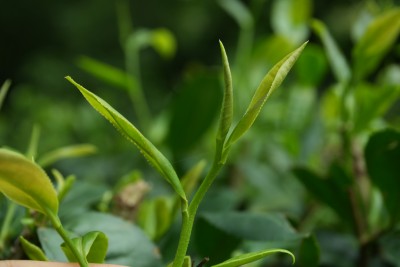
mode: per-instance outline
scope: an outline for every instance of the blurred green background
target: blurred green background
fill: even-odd
[[[235,253],[273,245],[294,248],[300,259],[299,266],[399,266],[399,221],[383,208],[385,187],[369,180],[364,160],[364,150],[372,133],[388,128],[400,130],[399,103],[400,69],[399,19],[397,14],[400,2],[395,0],[341,0],[335,1],[303,0],[210,0],[130,1],[126,0],[48,1],[2,1],[0,12],[0,83],[9,78],[13,82],[0,112],[0,144],[25,152],[35,126],[40,130],[38,157],[56,148],[76,144],[90,143],[97,147],[97,153],[88,157],[66,159],[47,166],[48,170],[56,168],[66,175],[75,174],[79,180],[91,184],[86,189],[92,192],[86,210],[110,211],[112,205],[104,192],[115,191],[127,173],[137,169],[151,188],[148,199],[171,194],[171,190],[146,163],[137,151],[92,109],[64,77],[68,75],[103,98],[130,120],[166,154],[181,175],[202,158],[212,159],[215,129],[223,89],[221,61],[218,40],[223,41],[232,67],[235,95],[235,119],[240,118],[263,76],[278,60],[307,40],[311,41],[285,82],[267,103],[254,127],[233,151],[226,169],[204,203],[190,252],[199,257],[210,256],[214,264]],[[221,222],[223,218],[209,212],[247,211],[263,213],[261,222],[270,220],[268,213],[285,214],[285,220],[278,215],[279,235],[266,242],[247,232],[232,235]],[[360,188],[361,208],[368,227],[366,244],[355,228],[347,192],[352,175],[362,177]],[[145,231],[160,249],[164,263],[172,258],[177,232],[176,222],[162,238]],[[396,15],[383,23],[368,41],[362,40],[371,22],[391,12]],[[356,93],[344,101],[340,98],[349,83]],[[216,247],[207,247],[202,232],[210,232]],[[324,36],[327,31],[340,52],[335,51]],[[309,181],[310,177],[322,180],[334,180],[334,185]],[[268,264],[289,264],[279,258]],[[159,266],[151,260],[141,266]],[[369,58],[368,49],[379,50]],[[361,160],[361,176],[355,169]],[[126,257],[120,263],[133,264]],[[231,214],[233,220],[243,219]],[[71,217],[66,210],[65,220]],[[350,141],[342,137],[345,132]],[[346,147],[353,150],[346,154]],[[367,257],[368,265],[362,262]]]

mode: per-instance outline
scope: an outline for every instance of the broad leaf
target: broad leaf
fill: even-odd
[[[107,237],[104,233],[96,231],[88,232],[84,236],[72,239],[72,241],[80,253],[85,256],[88,263],[103,263],[107,252],[108,245],[108,241]],[[70,262],[78,262],[75,256],[67,245],[64,242],[61,247]]]
[[[224,75],[224,81],[225,87],[224,94],[221,111],[220,116],[219,125],[217,135],[217,149],[221,148],[221,149],[232,123],[233,115],[233,89],[231,73],[228,58],[226,54],[225,49],[221,41],[220,40],[220,45],[223,65]]]
[[[376,68],[382,59],[394,43],[395,43],[400,32],[400,8],[395,8],[384,13],[371,22],[366,31],[356,45],[353,51],[354,67],[354,72],[357,79],[362,79]]]
[[[400,181],[399,177],[400,171],[400,166],[399,162],[400,156],[400,132],[390,129],[378,132],[371,136],[365,149],[365,157],[369,176],[371,180],[379,189],[382,193],[384,199],[384,203],[391,216],[391,219],[395,222],[400,220],[399,206],[400,200],[399,187],[400,189]]]
[[[49,178],[42,168],[22,155],[7,149],[0,149],[0,191],[12,200],[23,206],[33,209],[47,215],[56,215],[58,211],[58,200],[56,192]]]
[[[48,260],[41,248],[25,239],[23,236],[19,236],[21,237],[19,238],[23,249],[25,253],[29,258],[30,260],[43,261],[48,261]]]
[[[290,251],[282,249],[270,249],[266,250],[243,254],[232,258],[219,264],[211,266],[214,267],[235,267],[244,265],[258,260],[276,253],[284,253],[290,255],[292,258],[294,264],[295,260],[295,257]]]
[[[343,54],[340,50],[334,39],[333,39],[325,25],[321,21],[317,20],[312,20],[311,26],[314,31],[321,40],[323,44],[334,75],[339,82],[345,82],[349,81],[351,74],[350,68]]]
[[[252,125],[259,114],[262,108],[266,101],[276,88],[278,88],[281,84],[300,55],[307,43],[305,43],[294,51],[286,56],[271,69],[264,78],[255,93],[244,115],[238,123],[229,137],[225,145],[225,150],[228,150],[232,144],[238,140]]]
[[[284,217],[277,214],[263,214],[244,212],[222,211],[224,212],[212,212],[202,213],[201,216],[211,224],[231,235],[245,240],[279,242],[282,241],[290,241],[299,239],[302,236],[295,232],[295,231]]]
[[[124,136],[135,145],[154,168],[161,173],[164,178],[168,181],[179,196],[185,201],[187,201],[184,191],[177,175],[171,164],[159,150],[147,139],[143,136],[141,132],[124,117],[106,102],[74,81],[71,77],[66,77],[66,79],[76,86],[86,99],[92,106],[95,109],[102,115]]]

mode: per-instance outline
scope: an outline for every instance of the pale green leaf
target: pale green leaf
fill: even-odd
[[[293,265],[295,261],[295,257],[290,251],[283,249],[270,249],[266,250],[243,254],[232,258],[225,261],[219,264],[211,266],[214,267],[235,267],[250,263],[258,260],[276,253],[284,253],[289,255],[292,257]]]
[[[124,90],[128,90],[130,84],[134,85],[137,83],[132,76],[128,75],[127,73],[120,69],[92,58],[85,56],[81,56],[77,61],[78,66],[85,71],[97,78],[109,84],[117,87]]]
[[[65,78],[73,84],[74,84],[92,106],[96,110],[102,115],[125,137],[135,145],[154,168],[161,173],[164,178],[168,181],[179,196],[185,201],[187,201],[185,193],[178,177],[170,162],[165,157],[148,139],[144,137],[142,133],[124,117],[106,102],[74,81],[70,76]]]
[[[85,256],[87,262],[92,263],[103,263],[105,259],[108,247],[108,240],[107,236],[103,233],[98,231],[87,232],[83,237],[74,238],[71,240],[80,253]],[[77,262],[75,256],[67,245],[64,242],[61,247],[70,262]]]
[[[1,108],[7,93],[11,85],[11,81],[10,80],[6,80],[2,85],[0,89],[0,110]]]
[[[42,167],[46,167],[58,161],[63,159],[80,157],[90,155],[96,153],[97,149],[96,147],[90,144],[80,144],[78,145],[74,145],[62,147],[49,152],[38,158],[38,164],[42,166]]]
[[[56,192],[49,178],[42,168],[22,155],[7,149],[0,149],[0,191],[12,200],[21,205],[35,210],[47,215],[56,215],[58,211],[58,200]]]
[[[218,130],[217,135],[217,142],[220,142],[222,146],[228,133],[232,123],[233,113],[233,89],[231,73],[228,58],[226,54],[225,49],[222,42],[220,40],[220,45],[223,65],[224,75],[225,88],[220,117]]]
[[[228,150],[230,146],[240,138],[252,125],[259,114],[262,108],[266,101],[276,88],[278,88],[281,84],[300,55],[307,43],[307,41],[297,49],[285,57],[272,68],[266,75],[257,89],[244,115],[238,123],[229,137],[225,145],[225,150]]]
[[[354,69],[356,78],[361,79],[373,71],[378,65],[381,60],[396,41],[400,31],[400,8],[395,8],[384,13],[372,21],[361,38],[353,49]]]
[[[333,73],[338,81],[342,82],[346,82],[350,79],[351,73],[350,68],[343,54],[340,50],[338,46],[326,27],[321,21],[315,19],[311,21],[311,26],[313,30],[321,40],[325,49],[326,53],[332,69]]]
[[[21,243],[23,249],[25,253],[29,258],[30,260],[43,261],[48,261],[48,260],[41,248],[27,240],[22,236],[20,236],[19,239]]]

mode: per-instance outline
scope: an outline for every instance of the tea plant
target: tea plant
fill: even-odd
[[[200,204],[222,168],[225,164],[232,146],[236,142],[248,131],[258,116],[267,99],[281,84],[305,47],[306,43],[282,59],[269,71],[260,84],[255,93],[243,116],[233,128],[233,91],[232,80],[227,56],[222,43],[220,43],[224,73],[225,86],[224,94],[216,138],[214,157],[210,169],[191,200],[190,200],[182,182],[169,161],[139,130],[105,101],[74,81],[70,76],[65,78],[76,86],[89,103],[115,127],[119,132],[136,146],[147,160],[166,180],[173,188],[179,199],[182,219],[180,237],[175,257],[170,266],[174,267],[191,266],[190,256],[186,255],[196,214]],[[5,149],[0,150],[0,191],[15,202],[46,215],[65,242],[62,247],[69,260],[78,261],[81,267],[88,266],[88,262],[101,262],[105,256],[107,245],[107,238],[101,232],[90,232],[81,237],[70,239],[63,227],[58,216],[59,199],[48,177],[41,167],[31,160],[15,152]],[[294,257],[289,251],[282,249],[268,249],[261,251],[237,256],[214,266],[223,267],[234,267],[254,261],[276,252],[286,253]],[[31,186],[32,179],[36,182]]]

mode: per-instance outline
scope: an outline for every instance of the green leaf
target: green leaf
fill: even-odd
[[[177,194],[185,201],[187,201],[183,188],[177,175],[171,164],[159,150],[147,139],[143,136],[141,132],[124,117],[106,102],[102,99],[75,82],[69,75],[66,79],[76,86],[86,99],[92,106],[96,110],[102,115],[125,137],[135,145],[154,168],[161,173],[164,178],[170,183]]]
[[[396,41],[400,31],[400,8],[394,8],[387,11],[372,21],[363,35],[354,48],[353,52],[354,68],[355,77],[358,79],[362,79],[373,71],[378,65],[382,59]]]
[[[11,80],[6,80],[2,85],[0,89],[0,110],[2,106],[5,98],[9,89],[11,85]]]
[[[321,46],[313,44],[309,44],[306,50],[303,51],[302,56],[298,60],[294,68],[298,82],[302,84],[309,86],[317,87],[321,83],[325,77],[328,69],[328,63],[324,52]]]
[[[109,214],[91,212],[87,212],[84,216],[76,217],[65,223],[65,227],[78,234],[83,234],[94,229],[105,233],[109,240],[109,247],[108,251],[107,262],[112,262],[113,264],[117,264],[129,266],[148,267],[161,267],[161,257],[157,248],[139,227],[131,223]]]
[[[128,75],[122,70],[115,67],[91,58],[86,56],[81,56],[77,61],[78,66],[85,71],[97,78],[111,85],[124,90],[128,90],[129,86],[129,83],[134,84],[138,81],[134,81],[132,76]]]
[[[0,149],[0,192],[4,193],[10,199],[21,205],[35,210],[47,215],[57,215],[58,209],[58,200],[56,192],[49,178],[42,168],[22,155],[7,149]]]
[[[272,6],[271,19],[271,25],[274,31],[278,35],[282,35],[291,39],[296,45],[304,41],[308,34],[309,29],[307,24],[310,18],[312,11],[312,1],[308,0],[280,0],[274,2]]]
[[[398,191],[400,187],[400,181],[399,177],[400,169],[399,158],[400,160],[400,132],[391,129],[387,129],[376,133],[371,136],[365,148],[365,157],[369,176],[373,184],[377,186],[382,193],[385,205],[390,215],[393,222],[396,222],[400,220],[399,206],[400,200],[400,195]]]
[[[222,148],[224,142],[231,126],[233,117],[233,89],[231,73],[228,58],[226,54],[225,49],[222,42],[220,40],[220,45],[223,65],[224,75],[225,88],[221,111],[220,116],[219,125],[217,135],[217,149]]]
[[[62,238],[60,236],[55,229],[51,228],[39,227],[37,230],[37,234],[42,248],[45,253],[45,254],[50,261],[54,261],[63,262],[67,261],[65,255],[61,249],[60,246],[63,242]]]
[[[71,189],[76,180],[76,177],[73,175],[71,175],[66,178],[58,171],[54,169],[53,168],[52,173],[57,182],[57,185],[58,199],[60,203],[64,198],[65,196]]]
[[[51,165],[60,160],[70,158],[75,158],[85,156],[96,153],[97,149],[96,147],[90,144],[80,144],[78,145],[73,145],[59,148],[55,150],[49,152],[38,158],[38,164],[44,167]]]
[[[301,241],[299,254],[297,258],[297,262],[299,266],[304,267],[315,267],[319,266],[320,253],[320,249],[317,241],[314,235],[312,235],[305,238]]]
[[[321,40],[325,49],[326,53],[332,69],[333,73],[338,81],[345,82],[349,81],[351,74],[350,68],[343,54],[340,50],[338,46],[326,27],[321,21],[315,19],[311,21],[311,26],[313,30]]]
[[[176,45],[176,40],[172,32],[167,29],[163,28],[159,28],[152,31],[151,38],[151,44],[156,51],[163,57],[167,59],[171,58],[175,55],[177,44]]]
[[[295,261],[295,257],[290,251],[283,249],[268,249],[266,250],[243,254],[232,258],[219,264],[211,266],[214,267],[234,267],[241,266],[245,264],[253,262],[276,253],[284,253],[289,255],[292,257],[293,265]]]
[[[353,225],[353,220],[351,208],[351,203],[347,191],[347,186],[350,182],[348,177],[339,168],[331,168],[331,173],[328,177],[322,178],[310,170],[302,167],[296,167],[293,171],[295,175],[311,194],[319,201],[327,205],[334,210],[343,221]]]
[[[212,212],[202,213],[201,217],[208,221],[209,223],[231,235],[245,240],[266,241],[274,242],[296,240],[302,237],[297,233],[295,231],[284,217],[277,214],[262,214],[246,212],[222,211],[224,212]]]
[[[188,76],[177,89],[178,93],[174,98],[171,109],[171,119],[168,127],[169,131],[167,137],[168,144],[171,148],[175,156],[179,157],[190,149],[195,145],[200,143],[201,139],[214,123],[219,111],[222,95],[218,73],[209,71],[200,71]]]
[[[25,253],[29,258],[30,260],[43,261],[48,261],[48,260],[41,248],[27,240],[22,236],[20,236],[19,240],[20,240],[22,247]]]
[[[184,263],[183,261],[182,267],[192,267],[192,263],[191,258],[190,256],[185,256],[184,259]],[[173,263],[174,262],[172,262],[168,264],[167,267],[172,267]]]
[[[244,115],[238,123],[229,137],[225,145],[225,150],[228,150],[230,146],[240,138],[252,125],[259,114],[262,108],[266,101],[276,88],[278,88],[281,84],[300,55],[307,43],[305,43],[294,51],[286,56],[271,69],[264,78],[255,93]]]
[[[103,263],[107,252],[108,244],[108,240],[107,236],[103,233],[98,231],[93,231],[85,234],[84,236],[71,239],[77,249],[86,257],[87,262],[92,263]],[[72,252],[68,246],[64,242],[61,247],[70,262],[77,262],[77,260]]]
[[[235,19],[235,20],[242,29],[247,29],[253,27],[254,21],[251,13],[248,9],[242,2],[235,0],[219,0],[218,2],[223,9]]]

